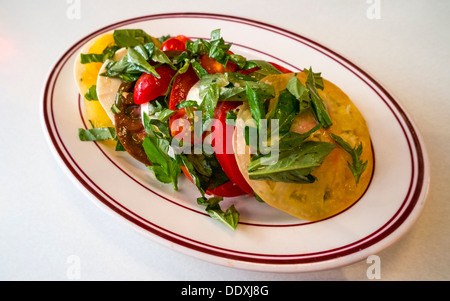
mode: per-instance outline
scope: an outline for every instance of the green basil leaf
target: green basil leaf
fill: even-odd
[[[151,166],[147,166],[148,169],[152,171],[158,180],[164,183],[171,183],[176,191],[178,188],[178,178],[181,172],[181,170],[176,159],[169,156],[170,143],[169,140],[160,137],[160,136],[156,131],[147,114],[144,114],[144,125],[147,135],[144,139],[142,145],[149,161],[151,162]]]
[[[147,61],[140,53],[130,46],[127,50],[128,50],[127,55],[127,59],[130,64],[135,65],[133,66],[134,68],[132,69],[136,70],[154,75],[155,77],[160,78],[160,77],[156,71]]]
[[[280,136],[281,136],[290,131],[294,118],[298,114],[299,110],[299,103],[295,97],[286,89],[281,91],[280,91],[279,95],[273,108],[267,115],[267,119],[273,119],[278,120],[278,132]],[[272,128],[271,131],[275,131]]]
[[[202,102],[198,108],[199,109],[197,110],[202,112],[202,133],[206,130],[211,123],[214,117],[214,112],[217,105],[217,103],[219,99],[219,87],[217,83],[214,83],[207,89],[205,95],[204,93]]]
[[[239,68],[240,69],[244,69],[246,66],[247,61],[246,58],[241,55],[234,54],[230,54],[232,55],[229,55],[229,61],[231,61],[237,64]]]
[[[198,176],[197,172],[194,167],[194,166],[185,154],[177,154],[176,157],[179,164],[185,167],[197,188],[200,192],[203,197],[204,197],[208,188],[208,183],[204,181],[203,182],[199,176]]]
[[[147,43],[152,41],[151,37],[144,31],[140,29],[120,29],[114,31],[113,36],[115,42],[118,46],[123,47],[134,47],[139,45],[143,45]]]
[[[223,199],[223,197],[212,197],[208,199],[203,197],[197,199],[197,204],[206,206],[206,211],[212,218],[217,220],[234,230],[236,229],[239,219],[239,214],[234,205],[232,205],[224,212],[221,208],[219,204]]]
[[[249,178],[255,180],[264,180],[289,183],[303,183],[301,184],[312,183],[315,181],[315,177],[310,173],[320,166],[325,158],[335,147],[333,143],[310,141],[306,141],[296,148],[280,153],[278,158],[274,157],[273,158],[271,163],[271,159],[265,156],[251,162],[248,166],[249,174]]]
[[[349,146],[351,145],[345,141],[340,137],[339,136],[332,133],[330,133],[330,135],[337,144],[343,148],[346,152],[350,154],[352,159],[352,163],[348,162],[348,165],[355,179],[356,184],[360,183],[359,182],[360,177],[365,170],[367,165],[368,161],[364,162],[362,162],[361,157],[360,159],[362,152],[362,143],[361,143],[357,146],[353,147]]]
[[[119,140],[118,139],[115,147],[115,151],[126,151],[126,150],[123,146]]]
[[[227,44],[220,36],[220,29],[216,29],[211,32],[211,38],[209,43],[208,56],[215,59],[216,60],[224,66],[226,66],[229,56],[226,52],[231,48],[232,44],[230,43]]]
[[[167,64],[173,68],[175,70],[177,69],[176,68],[172,61],[169,58],[164,51],[155,46],[153,42],[151,42],[144,45],[144,47],[148,53],[148,57],[152,60],[163,64]]]
[[[99,141],[111,139],[116,139],[115,127],[101,127],[99,128],[85,129],[79,128],[78,131],[78,135],[80,140],[83,141]]]
[[[209,75],[208,74],[208,72],[203,68],[199,62],[193,59],[191,62],[193,69],[197,75],[200,80],[203,76]]]
[[[226,124],[234,125],[236,124],[237,114],[236,110],[231,110],[227,112],[226,117]]]
[[[304,110],[310,106],[309,94],[309,90],[305,87],[297,77],[295,73],[294,75],[288,82],[286,87],[289,92],[295,96],[300,103],[300,111]]]
[[[103,63],[104,54],[80,54],[80,58],[81,58],[80,62],[81,64],[85,64],[95,62]]]
[[[303,70],[307,75],[311,70],[314,79],[315,87],[318,89],[322,90],[324,89],[323,78],[321,77],[321,73],[316,73],[312,72],[311,67],[310,70],[309,70],[305,68]]]
[[[86,100],[91,101],[98,101],[98,98],[96,90],[96,85],[92,85],[87,91],[84,96]]]
[[[321,123],[324,128],[328,128],[333,124],[327,110],[316,88],[317,83],[314,74],[310,67],[306,81],[306,87],[309,91],[310,100],[311,102],[311,106],[313,109],[314,114],[318,122]],[[317,78],[317,73],[316,76]]]
[[[177,109],[180,109],[190,107],[198,107],[198,105],[197,101],[191,100],[184,100],[182,101],[178,104],[176,106]]]
[[[254,90],[247,83],[246,88],[246,94],[248,101],[251,114],[257,125],[258,129],[260,129],[261,124],[260,120],[265,118],[264,99]]]
[[[251,73],[250,75],[256,79],[259,80],[263,78],[268,75],[275,74],[282,74],[282,72],[280,71],[268,62],[267,61],[259,60],[252,60],[247,62],[249,63],[247,64],[251,64],[252,68],[255,67],[259,67],[259,69]]]

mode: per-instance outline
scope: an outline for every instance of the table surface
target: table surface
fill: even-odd
[[[232,15],[264,22],[305,36],[339,53],[370,74],[399,100],[416,124],[425,141],[431,165],[431,184],[426,204],[416,223],[400,240],[379,253],[382,280],[450,280],[449,234],[450,216],[450,126],[448,119],[450,104],[448,97],[450,38],[450,1],[369,0],[237,1],[171,1],[169,5],[162,1],[133,1],[123,10],[124,1],[53,0],[49,1],[7,1],[0,11],[0,83],[1,87],[0,178],[0,280],[73,280],[70,268],[74,258],[81,264],[76,279],[85,280],[354,280],[370,280],[367,275],[369,265],[365,260],[348,266],[325,271],[302,273],[273,273],[239,270],[206,262],[172,250],[149,239],[98,208],[78,189],[60,168],[48,147],[40,121],[41,94],[48,73],[59,57],[78,40],[97,29],[121,20],[144,15],[177,12],[202,12]],[[73,18],[73,7],[78,9],[79,16]]]

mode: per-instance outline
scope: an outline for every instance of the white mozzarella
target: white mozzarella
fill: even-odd
[[[113,78],[102,76],[98,76],[97,83],[97,94],[99,101],[113,123],[114,123],[114,114],[111,110],[111,108],[115,103],[116,96],[120,86],[122,82],[122,80],[118,78]],[[127,53],[127,48],[122,48],[117,51],[114,56],[113,60],[120,61]],[[100,74],[106,71],[106,67],[109,61],[110,60],[106,60],[102,66],[99,73]]]

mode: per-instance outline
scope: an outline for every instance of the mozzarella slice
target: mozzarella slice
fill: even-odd
[[[186,100],[192,100],[196,101],[199,106],[202,102],[202,99],[201,99],[199,94],[201,85],[201,81],[199,80],[192,86],[187,95]]]
[[[113,78],[102,76],[98,76],[97,83],[97,96],[99,101],[113,123],[114,123],[114,114],[111,110],[111,108],[115,103],[116,96],[120,86],[122,82],[122,80],[118,78]],[[115,54],[112,60],[119,61],[127,54],[127,48],[120,48]],[[99,75],[106,71],[106,67],[110,60],[106,60],[100,70]]]

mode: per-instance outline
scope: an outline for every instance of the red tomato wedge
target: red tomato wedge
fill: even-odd
[[[221,157],[222,163],[218,160],[224,171],[230,179],[230,181],[212,190],[207,190],[206,194],[227,197],[233,197],[252,193],[252,191],[248,192],[240,188],[231,178],[239,179],[236,172],[239,172],[234,154],[228,155],[226,153]],[[178,75],[174,80],[170,97],[169,109],[173,110],[177,110],[177,105],[184,100],[185,100],[190,90],[199,79],[193,68],[189,67],[186,72]],[[184,109],[179,109],[177,113],[170,118],[169,123],[172,137],[176,137],[180,139],[188,131],[192,124],[192,122],[188,117]],[[223,67],[220,63],[213,59],[209,59],[207,60],[203,60],[202,66],[207,70],[212,68],[218,64]],[[235,108],[236,103],[232,105],[227,105],[228,110],[224,107],[220,111],[223,116],[223,124],[225,124],[226,114],[229,109]],[[192,183],[193,181],[188,172],[183,166],[182,168],[183,173],[184,173]],[[229,162],[232,157],[232,165],[226,165],[226,162]],[[219,102],[219,107],[222,107],[222,102]],[[193,134],[191,139],[195,139]],[[222,137],[226,137],[224,133]]]
[[[226,197],[234,197],[239,196],[247,194],[239,188],[234,182],[230,181],[228,181],[228,182],[212,190],[208,189],[205,193],[207,194],[205,195],[210,195]],[[180,166],[183,173],[192,183],[194,182],[192,178],[187,170],[184,166]]]
[[[226,120],[227,112],[236,108],[243,103],[242,102],[230,101],[224,101],[222,102],[218,102],[217,106],[215,110],[213,127],[213,140],[212,145],[216,154],[216,157],[224,171],[233,183],[234,182],[241,190],[248,194],[253,194],[253,190],[242,175],[239,169],[233,150],[233,135],[235,126],[233,125],[226,124]]]
[[[292,73],[292,71],[275,63],[271,62],[269,62],[270,64],[283,73]]]
[[[172,138],[180,134],[186,129],[191,126],[191,122],[186,113],[184,108],[178,110],[176,107],[179,103],[185,100],[190,90],[194,84],[198,81],[198,77],[192,67],[189,67],[187,71],[184,73],[177,75],[173,82],[172,87],[169,104],[169,109],[174,111],[179,110],[169,119],[169,124],[171,131]]]

